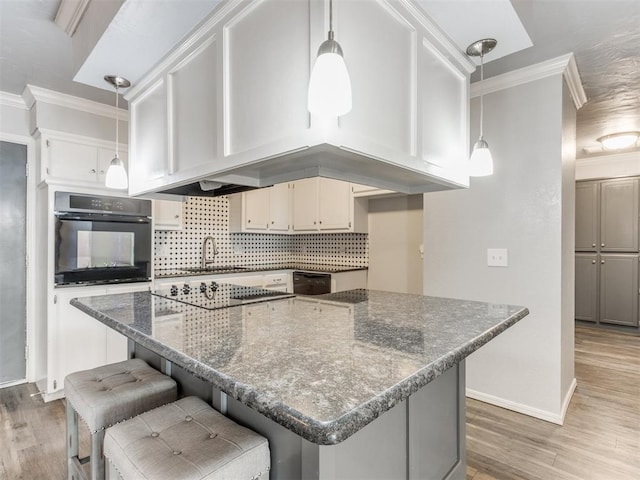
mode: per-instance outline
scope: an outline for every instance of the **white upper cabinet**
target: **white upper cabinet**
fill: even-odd
[[[416,193],[469,186],[465,163],[469,151],[468,128],[468,75],[476,68],[464,53],[460,52],[412,1],[376,0],[335,0],[333,24],[336,40],[341,44],[352,84],[353,110],[338,118],[318,118],[307,111],[308,81],[320,44],[326,39],[329,28],[329,0],[231,0],[218,9],[126,94],[130,107],[131,195],[150,193],[202,179],[261,187],[317,176],[370,185],[404,193]]]
[[[229,196],[230,208],[230,232],[277,233],[289,233],[290,225],[290,195],[288,182],[270,187],[253,190]]]
[[[59,132],[41,132],[40,143],[40,181],[54,182],[60,184],[99,187],[104,188],[104,184],[108,167],[115,154],[115,143],[102,140]],[[119,155],[125,164],[125,169],[127,164],[127,149],[119,145]]]
[[[332,179],[322,178],[311,178],[297,181],[292,183],[293,190],[292,201],[292,231],[297,232],[306,232],[313,233],[324,232],[328,233],[337,232],[351,232],[366,233],[368,223],[366,199],[354,199],[350,183]]]
[[[183,202],[179,201],[165,200],[154,200],[154,226],[155,230],[183,230]]]

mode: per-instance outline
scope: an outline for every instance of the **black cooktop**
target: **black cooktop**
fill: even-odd
[[[203,282],[198,286],[194,287],[187,284],[181,286],[173,285],[169,288],[152,291],[152,294],[163,298],[180,302],[205,309],[212,310],[253,303],[293,297],[294,294],[254,287],[243,286],[216,282]]]

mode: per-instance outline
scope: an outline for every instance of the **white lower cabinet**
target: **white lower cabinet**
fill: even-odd
[[[44,393],[45,401],[63,397],[64,379],[66,375],[77,371],[90,369],[107,364],[127,360],[127,338],[69,304],[73,298],[148,290],[149,284],[133,284],[131,285],[71,287],[55,289],[48,320],[47,378]]]

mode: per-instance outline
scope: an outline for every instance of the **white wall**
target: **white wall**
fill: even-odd
[[[423,275],[422,260],[418,249],[423,242],[423,195],[405,195],[387,198],[369,199],[368,229],[369,235],[369,255],[368,288],[372,289],[406,293],[423,294]]]
[[[424,195],[425,294],[528,306],[530,315],[469,357],[467,364],[467,388],[471,396],[544,419],[560,422],[562,418],[563,382],[564,363],[573,365],[573,354],[561,355],[563,326],[574,322],[563,309],[563,299],[574,296],[570,285],[564,286],[563,279],[572,272],[573,250],[567,262],[562,261],[571,234],[566,231],[569,224],[573,231],[572,207],[564,204],[575,201],[566,182],[573,182],[570,158],[563,162],[562,150],[563,132],[563,74],[555,75],[496,91],[485,96],[485,137],[491,148],[495,163],[495,174],[489,177],[473,178],[469,190],[432,193]],[[508,248],[508,268],[487,267],[487,248]],[[472,139],[477,139],[479,98],[472,100]]]
[[[0,91],[0,132],[9,135],[30,136],[29,123],[29,112],[21,97],[17,95],[10,94]]]

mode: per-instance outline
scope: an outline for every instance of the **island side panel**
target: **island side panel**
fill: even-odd
[[[465,364],[463,360],[459,365],[452,367],[431,383],[409,397],[409,430],[408,434],[410,479],[431,479],[464,480],[466,476],[466,465],[465,452],[466,448],[465,407]]]
[[[466,473],[465,448],[465,371],[464,361],[450,369],[402,402],[383,414],[377,419],[341,443],[330,446],[317,446],[303,440],[303,480],[343,480],[360,478],[386,480],[421,480],[426,479],[441,480],[464,480]]]

